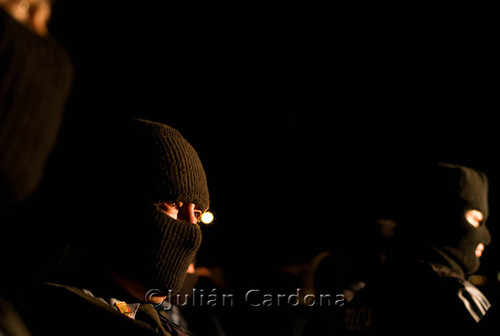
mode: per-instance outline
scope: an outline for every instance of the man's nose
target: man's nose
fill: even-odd
[[[186,221],[195,224],[199,223],[198,222],[195,211],[195,204],[193,203],[185,203],[179,210],[178,219]]]

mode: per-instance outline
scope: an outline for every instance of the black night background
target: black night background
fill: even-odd
[[[436,162],[448,162],[466,165],[486,172],[490,183],[490,213],[487,223],[493,242],[486,248],[479,273],[486,277],[485,291],[492,293],[492,301],[497,302],[500,272],[498,241],[499,236],[500,167],[496,115],[498,111],[497,54],[483,31],[488,31],[487,23],[473,31],[466,27],[453,29],[436,21],[431,29],[410,28],[399,21],[396,26],[382,25],[360,30],[354,23],[340,30],[322,20],[299,20],[295,26],[288,19],[253,21],[254,16],[240,14],[224,21],[218,16],[169,21],[174,14],[165,14],[166,23],[160,22],[161,14],[148,16],[144,8],[130,17],[130,9],[122,8],[116,12],[104,4],[100,12],[76,2],[58,1],[51,24],[54,37],[68,50],[74,60],[76,79],[58,144],[47,167],[47,175],[39,194],[53,202],[69,196],[60,194],[85,174],[78,165],[100,143],[95,131],[112,126],[116,119],[134,116],[163,122],[178,129],[197,151],[205,168],[209,185],[214,222],[204,228],[204,240],[198,258],[200,264],[223,269],[228,281],[236,288],[278,286],[287,266],[304,264],[323,250],[358,253],[368,242],[363,229],[377,218],[386,218],[397,205],[399,193],[419,171],[421,165]],[[34,220],[40,219],[39,235],[25,247],[38,250],[40,268],[58,252],[60,223],[52,224],[35,198]],[[93,203],[91,193],[77,197],[88,204],[73,204],[75,216]]]

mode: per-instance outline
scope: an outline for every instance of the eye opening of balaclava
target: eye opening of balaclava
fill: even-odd
[[[485,224],[488,217],[488,180],[485,173],[472,168],[461,165],[446,163],[440,163],[435,166],[423,171],[418,183],[413,184],[414,189],[409,192],[414,194],[406,200],[411,204],[406,206],[407,213],[403,215],[402,227],[404,233],[413,237],[420,246],[431,248],[440,252],[459,266],[465,274],[472,274],[478,270],[480,262],[475,253],[476,247],[481,243],[486,246],[491,242],[491,236]],[[472,226],[467,220],[465,214],[470,210],[479,210],[484,217],[479,227]]]

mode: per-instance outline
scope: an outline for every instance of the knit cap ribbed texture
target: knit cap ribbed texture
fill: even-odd
[[[130,197],[138,196],[149,201],[179,201],[196,203],[204,212],[209,206],[209,195],[206,177],[201,161],[196,151],[184,137],[175,129],[167,125],[153,121],[141,119],[133,119],[126,126],[124,139],[127,145],[122,146],[125,172],[123,183],[127,188],[126,193],[131,193]]]

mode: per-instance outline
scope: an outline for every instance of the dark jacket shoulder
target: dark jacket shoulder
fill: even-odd
[[[159,335],[170,336],[171,334],[159,326],[130,318],[120,313],[104,301],[98,298],[89,295],[79,288],[51,283],[46,283],[38,287],[31,296],[29,302],[24,303],[22,313],[28,327],[34,335],[82,335],[105,334],[122,335]]]

